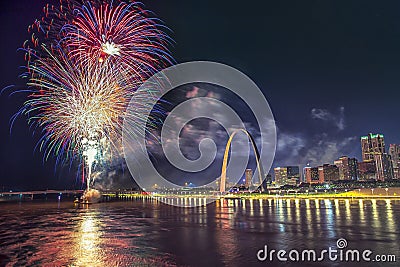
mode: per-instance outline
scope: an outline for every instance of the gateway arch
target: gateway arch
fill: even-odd
[[[223,161],[221,176],[220,183],[220,193],[224,193],[226,190],[226,171],[228,162],[228,158],[231,145],[231,143],[234,137],[238,132],[242,132],[246,134],[248,138],[251,142],[254,153],[256,157],[257,168],[258,172],[258,176],[260,185],[262,185],[262,184],[264,177],[264,172],[262,167],[262,163],[260,161],[260,155],[254,140],[250,133],[247,130],[243,129],[238,129],[233,132],[230,136],[228,142],[227,142],[224,154]]]

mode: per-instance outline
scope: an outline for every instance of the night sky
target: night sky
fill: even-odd
[[[195,60],[208,60],[224,63],[239,69],[253,79],[263,91],[273,111],[278,129],[278,145],[275,166],[287,164],[302,165],[309,162],[313,165],[328,163],[343,155],[361,157],[359,137],[370,132],[384,133],[386,143],[400,143],[400,126],[398,122],[400,93],[400,1],[298,1],[188,1],[170,0],[166,1],[144,1],[146,8],[153,11],[171,30],[170,36],[176,41],[170,50],[177,63]],[[4,90],[0,98],[0,124],[1,148],[0,189],[12,190],[79,187],[74,169],[62,168],[54,169],[54,160],[42,162],[43,155],[38,151],[34,152],[34,147],[38,139],[22,117],[17,120],[10,135],[9,120],[22,104],[25,95],[9,95],[14,89]],[[26,27],[42,14],[42,7],[49,1],[35,0],[1,1],[0,7],[1,49],[1,89],[11,84],[20,90],[25,82],[17,76],[22,73],[23,53],[16,51],[29,36]]]

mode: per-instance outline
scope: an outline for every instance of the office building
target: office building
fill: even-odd
[[[361,137],[362,157],[364,162],[367,161],[367,162],[372,160],[375,161],[375,179],[381,181],[393,179],[393,173],[394,175],[392,161],[390,155],[386,154],[384,138],[383,134],[368,134],[370,135]]]
[[[362,161],[374,160],[374,154],[382,154],[386,152],[385,150],[385,146],[384,137],[382,134],[371,134],[371,133],[367,136],[365,136],[361,137],[362,157]]]
[[[318,167],[310,167],[308,166],[304,168],[305,178],[306,182],[311,184],[315,184],[320,182],[319,177],[319,172]]]
[[[278,186],[282,186],[287,184],[288,177],[287,174],[287,168],[281,167],[276,167],[278,168],[274,168],[275,180],[275,184]]]
[[[396,179],[400,179],[400,175],[399,171],[400,165],[400,145],[395,144],[391,144],[389,150],[389,154],[391,158],[393,169],[393,178]]]
[[[339,180],[357,180],[358,178],[358,160],[355,158],[350,158],[346,156],[343,156],[334,162],[334,163],[339,169]]]
[[[297,186],[300,182],[300,168],[297,166],[287,166],[285,167],[278,167],[274,169],[275,177],[275,184],[279,186],[288,185]]]
[[[288,184],[294,185],[298,185],[300,183],[301,173],[300,175],[300,170],[299,166],[287,166],[286,169],[287,167]]]
[[[252,181],[253,173],[252,169],[246,169],[245,172],[245,186],[246,188],[250,188],[251,184],[252,186]]]
[[[376,180],[381,181],[383,181],[393,179],[393,168],[391,159],[389,155],[385,153],[376,153],[374,155],[376,170]]]
[[[376,178],[376,169],[375,162],[374,160],[370,160],[368,161],[358,162],[358,174],[359,180],[364,181],[371,180],[375,180]]]
[[[323,166],[319,166],[318,168],[319,182],[321,183],[325,183],[339,180],[339,169],[336,165],[324,164]]]

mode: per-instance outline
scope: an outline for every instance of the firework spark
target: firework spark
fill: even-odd
[[[104,62],[114,67],[120,67],[124,69],[128,69],[133,78],[147,78],[165,66],[165,62],[171,62],[167,47],[171,40],[160,29],[162,26],[158,20],[150,17],[151,13],[143,9],[139,3],[129,3],[121,2],[115,5],[107,3],[96,4],[88,3],[74,10],[75,15],[72,21],[63,27],[62,32],[64,37],[62,41],[72,58],[79,58],[84,55],[83,60]]]
[[[114,1],[106,2],[85,2],[82,6],[74,1],[61,0],[59,8],[47,5],[44,9],[45,16],[29,27],[29,31],[36,30],[32,35],[32,40],[24,43],[28,68],[27,76],[29,80],[28,85],[32,92],[18,114],[27,114],[30,123],[38,126],[43,129],[39,147],[44,151],[46,160],[51,155],[73,159],[79,157],[87,170],[87,186],[89,187],[93,165],[103,160],[106,150],[109,157],[121,154],[121,144],[122,124],[128,104],[134,93],[144,100],[137,104],[135,120],[149,120],[140,110],[147,110],[146,103],[153,103],[153,92],[135,92],[138,86],[146,79],[171,61],[166,46],[170,40],[160,29],[156,19],[146,17],[149,13],[142,9],[140,4]]]
[[[84,64],[101,64],[116,68],[128,70],[127,74],[136,87],[150,77],[156,72],[173,63],[168,47],[172,42],[171,38],[165,33],[166,27],[149,11],[144,9],[142,4],[137,2],[129,3],[117,0],[113,1],[87,1],[81,4],[76,1],[66,0],[61,0],[59,6],[46,5],[43,10],[44,16],[29,26],[28,31],[32,32],[31,40],[26,42],[24,46],[27,52],[26,57],[28,61],[33,57],[41,53],[40,48],[42,43],[49,47],[60,46],[65,50],[69,58]]]

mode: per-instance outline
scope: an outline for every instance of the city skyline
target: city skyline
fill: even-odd
[[[310,166],[309,164],[304,167],[299,179],[297,181],[292,181],[287,173],[291,166],[280,167],[276,167],[272,170],[275,175],[275,183],[278,185],[297,185],[301,182],[308,183],[321,183],[344,180],[351,181],[364,180],[362,181],[374,180],[378,181],[395,180],[399,180],[399,171],[400,145],[396,144],[390,144],[389,150],[386,147],[383,134],[377,133],[378,134],[369,133],[368,135],[360,137],[361,153],[361,162],[356,158],[352,158],[346,155],[341,156],[332,162],[326,162],[318,166]]]

